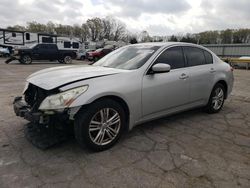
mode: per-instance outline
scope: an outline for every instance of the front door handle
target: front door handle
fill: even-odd
[[[179,78],[182,79],[187,79],[189,76],[184,73],[183,72]]]
[[[210,71],[210,73],[213,73],[217,71],[213,68],[211,68]]]

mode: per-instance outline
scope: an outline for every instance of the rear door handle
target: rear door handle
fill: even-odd
[[[213,73],[217,71],[213,68],[211,68],[210,71],[210,73]]]
[[[184,73],[183,72],[179,78],[182,79],[187,79],[189,76]]]

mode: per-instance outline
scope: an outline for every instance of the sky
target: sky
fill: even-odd
[[[192,33],[196,33],[208,30],[221,30],[229,28],[235,29],[240,28],[250,28],[250,0],[0,0],[0,29],[8,26],[17,24],[24,25],[28,22],[35,21],[42,23],[47,23],[48,21],[52,21],[56,23],[73,25],[74,24],[81,24],[90,18],[97,17],[104,18],[108,16],[111,16],[126,24],[128,30],[132,32],[138,33],[144,30],[148,31],[150,35],[164,35]]]

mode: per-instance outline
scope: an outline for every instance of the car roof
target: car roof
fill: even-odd
[[[175,45],[185,45],[198,47],[202,47],[202,46],[195,44],[191,43],[179,42],[148,42],[146,43],[140,43],[134,44],[132,45],[138,46],[142,45],[149,46],[157,46],[161,47],[166,46],[164,47]]]

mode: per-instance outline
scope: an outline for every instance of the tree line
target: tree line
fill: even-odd
[[[143,42],[149,42],[172,41],[187,42],[191,43],[202,44],[223,44],[246,43],[250,43],[250,29],[229,29],[218,31],[208,31],[192,34],[190,33],[173,35],[168,37],[164,36],[150,36],[147,31],[143,31],[139,33],[135,34],[131,33],[127,30],[126,25],[118,20],[111,17],[101,18],[96,17],[89,19],[81,25],[77,24],[73,25],[67,25],[57,24],[50,21],[46,24],[42,24],[34,21],[32,22],[28,22],[26,26],[16,25],[7,27],[7,29],[13,30],[33,32],[42,32],[52,34],[56,34],[62,36],[72,36],[80,38],[84,41],[90,40],[93,41],[100,41],[104,39],[116,41],[122,40],[123,41],[132,43]]]
[[[200,44],[229,44],[250,43],[250,29],[225,29],[227,30],[217,31],[207,31],[195,34],[192,34],[188,33],[184,35],[172,35],[169,39],[169,41],[176,41],[193,43]]]
[[[99,18],[95,18],[89,19],[84,23],[80,25],[79,24],[71,25],[67,25],[57,24],[50,21],[46,24],[42,24],[35,21],[26,23],[26,26],[16,25],[7,27],[7,29],[20,31],[35,32],[40,32],[52,34],[56,34],[62,36],[72,36],[80,38],[84,41],[88,40],[88,39],[92,41],[99,41],[104,39],[117,41],[120,40],[128,40],[128,32],[126,28],[126,25],[119,21],[111,17],[103,18],[104,19]]]

